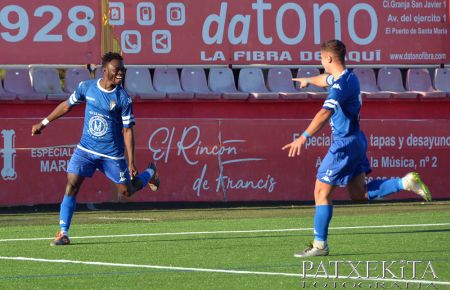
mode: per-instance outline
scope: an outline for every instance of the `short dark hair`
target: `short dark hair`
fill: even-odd
[[[342,64],[345,64],[346,47],[344,43],[343,42],[339,40],[334,39],[332,40],[324,41],[321,45],[321,50],[333,53],[338,59]]]
[[[102,67],[104,67],[110,62],[115,59],[121,61],[123,61],[123,57],[118,53],[114,52],[108,52],[104,54],[102,58]]]

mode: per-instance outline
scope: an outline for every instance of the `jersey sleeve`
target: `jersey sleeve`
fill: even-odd
[[[80,82],[80,83],[77,88],[70,96],[68,100],[69,105],[71,106],[75,106],[81,103],[85,102],[86,98],[86,92],[88,87],[86,82]]]
[[[343,97],[342,90],[341,91],[339,85],[335,84],[330,88],[328,97],[326,99],[322,107],[323,108],[327,110],[335,111],[337,107],[339,107],[341,102],[343,101]]]
[[[334,80],[333,74],[332,76],[330,73],[326,79],[326,84],[327,82],[328,86],[331,86],[333,84]]]
[[[122,123],[124,128],[130,128],[134,126],[135,125],[135,121],[133,113],[133,105],[131,97],[123,90],[122,92],[123,94],[123,100],[122,115],[121,113],[122,119]]]

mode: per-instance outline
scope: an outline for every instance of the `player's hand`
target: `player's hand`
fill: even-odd
[[[300,83],[299,86],[300,88],[304,88],[308,86],[309,84],[308,79],[306,78],[293,78],[292,80]]]
[[[32,126],[32,128],[31,135],[33,136],[38,134],[42,134],[41,133],[46,126],[45,126],[40,122]]]
[[[289,149],[288,157],[295,157],[296,155],[299,156],[301,151],[301,147],[302,147],[306,140],[307,139],[303,136],[300,136],[299,138],[292,142],[282,147],[282,150]]]
[[[133,179],[134,179],[134,178],[138,173],[138,171],[134,163],[129,165],[130,178]]]

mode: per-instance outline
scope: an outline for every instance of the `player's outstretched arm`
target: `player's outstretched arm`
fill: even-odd
[[[294,78],[291,80],[295,81],[300,82],[300,88],[304,88],[311,84],[321,87],[327,87],[328,85],[327,81],[326,81],[329,74],[320,74],[320,75],[308,78]]]
[[[43,120],[40,122],[32,126],[32,133],[31,131],[32,136],[37,134],[41,134],[42,130],[51,122],[63,116],[69,112],[70,112],[71,108],[67,101],[63,101]]]
[[[327,110],[322,108],[315,116],[307,128],[299,138],[292,142],[282,147],[282,150],[289,149],[288,157],[294,157],[300,155],[301,148],[308,138],[316,133],[322,129],[322,128],[327,122],[332,115],[332,111]]]

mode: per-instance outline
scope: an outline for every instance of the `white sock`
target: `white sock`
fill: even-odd
[[[320,241],[314,240],[313,243],[313,247],[321,249],[324,249],[327,245],[327,241]]]
[[[145,171],[149,173],[151,177],[152,178],[154,174],[154,170],[150,168],[147,168]]]
[[[407,186],[406,176],[401,178],[402,185],[404,190],[408,190],[408,191],[410,190]]]

